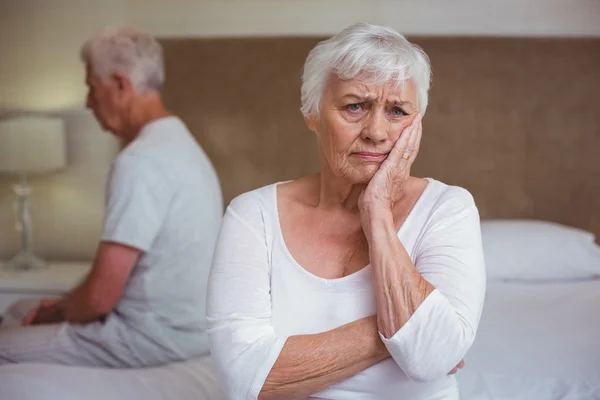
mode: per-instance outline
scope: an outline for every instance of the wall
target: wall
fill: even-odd
[[[53,109],[79,106],[83,101],[85,89],[82,83],[83,73],[78,57],[78,49],[85,38],[106,25],[134,24],[162,37],[188,37],[329,35],[358,20],[390,25],[409,35],[576,36],[600,36],[600,0],[309,0],[102,0],[1,0],[0,6],[0,108]]]
[[[433,69],[433,81],[419,154],[411,172],[467,188],[474,195],[483,218],[533,218],[554,221],[595,232],[600,238],[600,130],[600,39],[431,38],[412,38],[430,57]],[[247,39],[212,40],[182,39],[163,40],[170,73],[165,89],[165,99],[170,108],[183,118],[211,158],[220,177],[226,203],[238,194],[278,181],[293,179],[318,171],[318,163],[315,136],[306,127],[300,112],[300,75],[306,54],[317,42],[318,38],[285,38]]]
[[[193,37],[270,36],[308,36],[329,35],[358,20],[391,25],[408,35],[567,36],[600,36],[600,0],[594,0],[268,0],[113,0],[1,0],[0,8],[0,115],[20,110],[58,113],[67,116],[70,164],[69,170],[53,177],[35,180],[35,239],[38,251],[48,258],[88,259],[92,257],[101,226],[104,181],[109,164],[117,150],[117,145],[113,138],[101,131],[91,116],[82,110],[68,111],[82,106],[85,97],[84,72],[78,57],[79,48],[85,39],[106,25],[135,24],[162,38]],[[0,259],[10,256],[19,247],[12,221],[10,179],[0,176]],[[227,116],[212,115],[209,128],[237,130],[244,127]],[[247,167],[261,170],[261,163]],[[287,111],[297,116],[295,108]]]
[[[108,23],[118,24],[122,22],[119,1],[109,0],[100,2],[69,0],[46,1],[42,0],[2,0],[0,4],[0,60],[0,108],[57,110],[81,106],[85,95],[84,72],[78,58],[78,50],[85,38]]]

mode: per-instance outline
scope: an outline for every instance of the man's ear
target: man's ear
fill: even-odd
[[[112,74],[112,80],[114,84],[119,91],[123,93],[129,93],[133,91],[133,88],[131,82],[127,76],[118,72],[116,72]]]

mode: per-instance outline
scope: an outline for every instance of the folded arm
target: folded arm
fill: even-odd
[[[271,322],[270,269],[264,229],[264,222],[259,209],[252,209],[252,203],[246,196],[246,201],[235,200],[226,212],[215,252],[209,283],[207,311],[212,355],[223,387],[229,399],[288,399],[305,397],[318,392],[335,383],[352,376],[390,356],[378,335],[375,317],[364,318],[323,333],[291,336],[287,337],[276,334]]]
[[[478,213],[471,196],[464,190],[452,188],[449,195],[443,195],[420,240],[416,245],[415,264],[411,259],[397,236],[391,213],[374,212],[370,219],[369,240],[371,262],[376,290],[378,325],[381,336],[393,358],[409,377],[416,380],[425,381],[440,378],[460,362],[473,342],[482,309],[485,289],[485,275]]]
[[[263,400],[274,399],[292,399],[306,397],[322,390],[335,383],[348,378],[390,356],[377,333],[377,323],[375,317],[367,317],[326,332],[310,335],[301,335],[289,337],[268,375],[258,398]]]

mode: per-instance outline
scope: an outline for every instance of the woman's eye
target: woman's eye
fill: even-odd
[[[403,116],[408,114],[401,109],[402,108],[397,107],[393,107],[391,110],[391,114],[395,116]]]
[[[362,105],[359,103],[354,103],[346,106],[347,110],[348,110],[352,112],[357,112],[361,110],[362,110]]]

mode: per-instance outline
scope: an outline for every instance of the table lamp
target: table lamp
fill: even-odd
[[[27,181],[28,176],[55,172],[66,167],[66,140],[63,120],[55,117],[29,116],[20,116],[0,120],[0,173],[15,175],[19,179],[19,183],[14,186],[15,199],[13,204],[16,216],[16,228],[20,236],[21,248],[17,254],[4,265],[4,269],[22,270],[37,269],[42,268],[47,264],[33,253],[32,246],[32,231],[31,218],[29,209],[30,197],[32,190]]]

